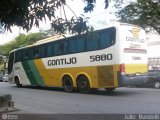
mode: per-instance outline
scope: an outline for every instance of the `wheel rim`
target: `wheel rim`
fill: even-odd
[[[88,89],[89,85],[88,87],[88,82],[86,80],[82,80],[80,83],[81,89],[85,89],[84,90]]]
[[[81,93],[89,93],[90,91],[90,87],[89,82],[87,78],[83,76],[81,76],[78,80],[78,88]]]
[[[66,92],[73,92],[73,85],[72,81],[70,77],[66,77],[65,79],[64,77],[64,88]]]
[[[160,83],[158,82],[155,83],[155,88],[160,88]]]

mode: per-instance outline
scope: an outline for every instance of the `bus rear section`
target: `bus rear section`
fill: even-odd
[[[131,26],[127,25],[128,26],[123,25],[120,29],[121,29],[120,34],[121,34],[120,41],[120,51],[121,53],[119,61],[120,62],[119,69],[118,78],[119,86],[128,86],[141,85],[145,83],[148,79],[147,71],[148,73],[147,64],[147,57],[146,42],[146,38],[144,30],[136,26],[130,25]]]

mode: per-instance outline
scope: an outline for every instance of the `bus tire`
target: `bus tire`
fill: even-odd
[[[92,92],[91,91],[90,85],[89,81],[87,77],[83,75],[80,75],[77,80],[77,84],[79,92],[85,94]]]
[[[68,76],[64,76],[63,79],[63,85],[65,92],[69,92],[70,93],[74,91],[73,82],[71,77],[67,75]]]
[[[20,81],[18,77],[16,76],[15,78],[15,82],[17,87],[22,87],[22,84],[20,84]]]

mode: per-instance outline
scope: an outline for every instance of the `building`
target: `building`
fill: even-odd
[[[151,70],[160,70],[160,35],[159,35],[155,32],[151,32],[147,34],[147,44],[148,58],[148,69]]]

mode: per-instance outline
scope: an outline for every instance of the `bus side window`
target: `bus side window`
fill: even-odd
[[[59,44],[56,42],[54,45],[54,47],[55,55],[59,55]]]
[[[61,42],[57,42],[55,45],[55,54],[58,55],[63,55],[67,53],[67,42],[65,41],[60,41]]]
[[[68,49],[67,53],[69,54],[74,53],[76,53],[76,42],[75,38],[71,38],[73,39],[69,39],[67,45],[67,51]]]
[[[76,39],[76,44],[77,52],[76,50],[77,54],[79,52],[85,52],[85,37],[83,36]]]
[[[108,42],[110,38],[109,37],[109,33],[107,32],[102,31],[99,33],[100,45],[100,49],[103,49],[108,47]]]
[[[115,32],[114,30],[113,32],[114,28],[109,28],[111,29],[104,30],[99,32],[99,37],[100,45],[100,49],[103,49],[109,47],[113,45],[115,41]]]
[[[23,52],[19,51],[16,51],[15,54],[15,63],[21,61],[21,57],[23,55],[21,53]]]
[[[47,57],[51,57],[53,54],[53,49],[54,45],[53,47],[54,44],[50,44],[52,43],[48,44],[47,45]]]
[[[25,60],[28,60],[29,58],[29,49],[25,49],[23,54],[23,58],[21,59]]]
[[[94,32],[88,34],[90,35],[87,35],[86,40],[87,44],[86,42],[87,47],[87,51],[96,50],[98,49],[98,41],[96,32],[92,33]]]
[[[110,40],[111,45],[114,45],[115,44],[116,36],[116,29],[115,28],[111,28],[110,34],[111,38],[111,42]]]
[[[37,47],[31,50],[34,50],[31,52],[33,52],[32,56],[34,60],[34,58],[39,58],[40,56],[39,47]]]
[[[43,45],[45,46],[41,46],[40,49],[41,57],[44,58],[48,56],[47,51],[47,45]]]
[[[8,67],[8,74],[10,74],[12,72],[13,68],[14,55],[14,52],[12,52],[12,54],[11,52],[9,56]]]

